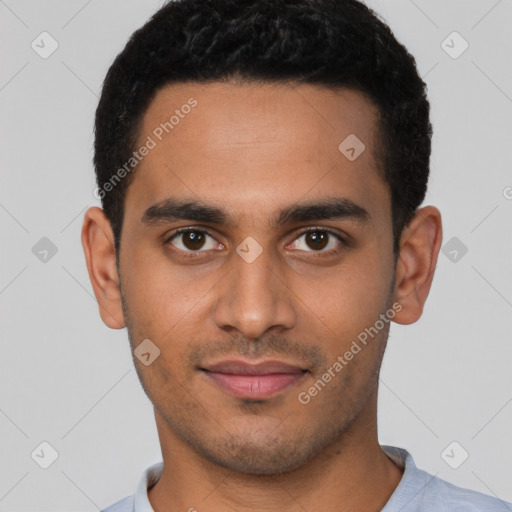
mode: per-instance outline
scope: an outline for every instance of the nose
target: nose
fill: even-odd
[[[268,250],[263,250],[254,261],[244,258],[237,253],[233,253],[230,271],[217,288],[218,295],[213,312],[216,325],[220,328],[232,333],[236,330],[248,338],[256,338],[263,335],[270,328],[289,329],[294,326],[297,318],[296,310],[293,305],[293,294],[285,277],[285,265],[278,262],[277,258],[273,258]]]

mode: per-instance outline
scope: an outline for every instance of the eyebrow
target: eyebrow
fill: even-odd
[[[366,209],[346,198],[337,197],[290,205],[280,211],[277,217],[271,220],[271,227],[277,227],[287,224],[298,222],[347,219],[362,222],[366,222],[370,219],[370,215]],[[193,200],[181,200],[173,198],[168,198],[149,207],[144,213],[141,220],[144,224],[151,225],[171,222],[182,219],[216,224],[226,226],[236,225],[235,218],[221,208]]]

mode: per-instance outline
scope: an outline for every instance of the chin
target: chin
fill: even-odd
[[[296,439],[291,436],[284,436],[280,438],[272,438],[267,434],[258,440],[252,439],[243,439],[237,436],[213,443],[197,443],[193,448],[209,461],[230,471],[249,475],[270,476],[293,472],[305,465],[318,455],[324,447],[319,439],[314,436],[309,440],[303,437]]]

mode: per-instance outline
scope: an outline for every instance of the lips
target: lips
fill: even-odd
[[[259,400],[274,396],[299,382],[308,371],[301,367],[278,361],[266,361],[254,364],[243,361],[235,361],[231,360],[217,363],[200,368],[204,375],[213,383],[232,396],[240,398]]]

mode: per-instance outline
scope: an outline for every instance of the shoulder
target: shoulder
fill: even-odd
[[[129,496],[115,503],[100,512],[132,512],[134,504],[134,496]]]
[[[382,512],[489,512],[512,512],[512,504],[495,497],[489,496],[476,491],[459,487],[416,467],[413,458],[405,449],[383,445],[384,450],[392,460],[405,469],[402,479],[387,503]]]
[[[488,512],[492,511],[501,512],[512,512],[512,504],[499,499],[479,492],[454,485],[446,481],[419,470],[426,475],[426,479],[428,480],[422,500],[423,509],[426,512],[444,510],[452,512]]]

